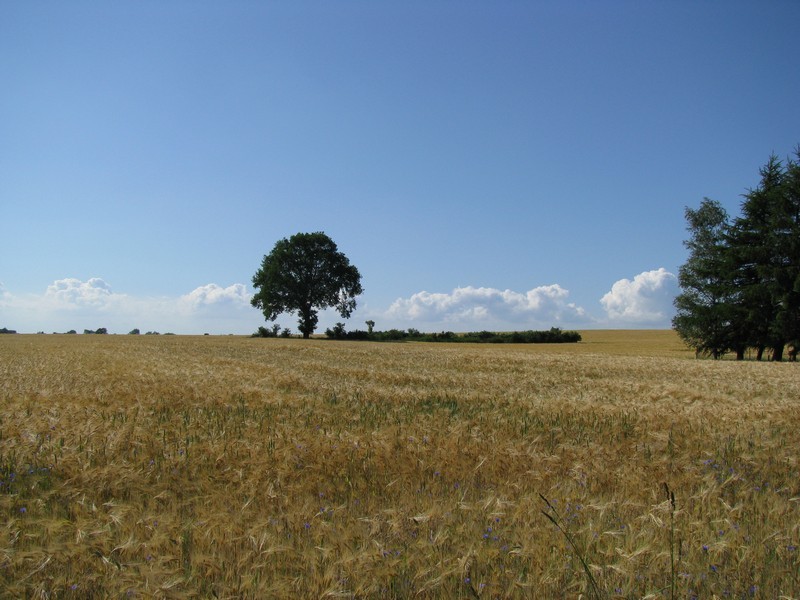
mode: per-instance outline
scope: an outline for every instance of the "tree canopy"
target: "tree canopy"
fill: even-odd
[[[315,330],[318,322],[318,310],[333,308],[344,318],[349,318],[356,306],[355,298],[363,292],[360,273],[344,254],[338,251],[336,243],[323,232],[298,233],[287,239],[279,240],[269,254],[264,256],[261,266],[253,277],[253,285],[257,292],[251,300],[252,305],[262,310],[267,321],[274,321],[281,313],[295,312],[299,315],[298,327],[304,338],[308,338]]]
[[[774,154],[760,170],[761,179],[758,186],[744,194],[741,215],[732,220],[718,202],[706,198],[697,210],[686,208],[688,240],[684,241],[690,255],[678,273],[682,292],[674,299],[677,313],[673,321],[674,327],[685,342],[699,351],[718,358],[731,351],[741,360],[748,348],[755,348],[758,360],[770,348],[773,360],[781,360],[787,344],[794,359],[800,342],[800,146],[793,157],[782,163]]]

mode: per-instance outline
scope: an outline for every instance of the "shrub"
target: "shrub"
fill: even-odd
[[[346,333],[345,326],[342,322],[337,322],[333,328],[328,328],[325,332],[326,336],[330,339],[336,339],[341,340],[346,338]]]
[[[273,324],[271,328],[266,328],[262,326],[259,326],[256,332],[251,335],[251,337],[275,338],[280,337],[290,337],[290,330],[286,329],[285,328],[282,332],[280,324]]]

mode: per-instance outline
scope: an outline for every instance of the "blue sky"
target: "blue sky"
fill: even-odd
[[[744,191],[758,183],[758,170],[773,152],[786,157],[800,141],[800,77],[796,56],[800,3],[793,1],[553,1],[257,2],[253,1],[27,2],[0,0],[0,325],[27,332],[105,327],[121,334],[135,328],[183,333],[251,333],[265,320],[249,303],[252,275],[277,240],[299,232],[326,231],[360,270],[365,291],[347,327],[360,329],[371,318],[380,330],[392,327],[443,330],[633,327],[669,327],[678,268],[685,261],[683,209],[711,196],[736,215]],[[341,318],[323,313],[319,332]],[[289,314],[278,321],[296,331],[296,318]]]

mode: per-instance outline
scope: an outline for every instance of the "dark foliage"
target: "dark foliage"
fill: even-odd
[[[360,273],[344,254],[339,251],[334,241],[322,232],[294,234],[291,238],[278,241],[271,252],[263,258],[261,266],[252,279],[256,292],[251,301],[253,306],[262,310],[266,320],[273,321],[282,313],[294,312],[299,316],[298,327],[304,338],[308,338],[317,327],[319,309],[333,308],[344,318],[349,318],[356,306],[355,298],[363,292]]]
[[[83,333],[88,335],[89,334],[99,334],[103,335],[108,333],[106,328],[102,327],[95,330],[93,330],[85,329]]]
[[[683,340],[699,353],[719,358],[732,351],[741,360],[749,349],[754,349],[758,360],[767,352],[772,360],[781,361],[787,347],[790,360],[795,360],[800,336],[800,146],[785,165],[774,155],[760,171],[761,179],[758,187],[745,193],[741,215],[732,221],[719,203],[705,199],[698,210],[686,209],[687,228],[691,237],[684,243],[691,254],[678,273],[682,292],[674,300],[677,312],[672,324]]]
[[[332,328],[327,329],[325,333],[329,339],[340,340],[389,342],[405,341],[422,342],[502,343],[516,343],[520,344],[541,343],[574,343],[582,341],[579,333],[575,331],[564,331],[559,328],[552,328],[546,331],[494,332],[484,331],[459,334],[448,331],[437,333],[424,333],[412,328],[405,331],[396,329],[391,329],[387,331],[345,331],[344,324],[338,323]]]
[[[278,337],[285,338],[291,337],[291,330],[288,328],[281,329],[280,324],[275,324],[270,328],[266,328],[262,326],[258,327],[257,331],[252,334],[251,337],[276,338]]]

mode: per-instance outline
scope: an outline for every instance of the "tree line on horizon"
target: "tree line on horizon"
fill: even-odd
[[[427,333],[411,328],[407,330],[391,329],[387,331],[365,331],[361,330],[345,331],[342,324],[338,323],[333,329],[326,330],[326,335],[329,339],[344,340],[389,341],[446,342],[481,343],[513,343],[526,344],[549,343],[576,343],[581,341],[581,335],[576,331],[565,331],[555,327],[548,330],[531,330],[507,332],[478,331],[458,334],[450,331]]]
[[[697,209],[687,208],[685,212],[689,237],[684,243],[690,255],[679,271],[680,294],[675,298],[676,315],[671,323],[685,343],[700,353],[718,359],[731,352],[741,361],[752,348],[758,361],[766,354],[771,360],[782,361],[787,347],[789,360],[796,360],[800,339],[800,145],[794,155],[783,162],[773,154],[761,169],[759,185],[743,194],[740,215],[732,219],[719,202],[705,198]]]

